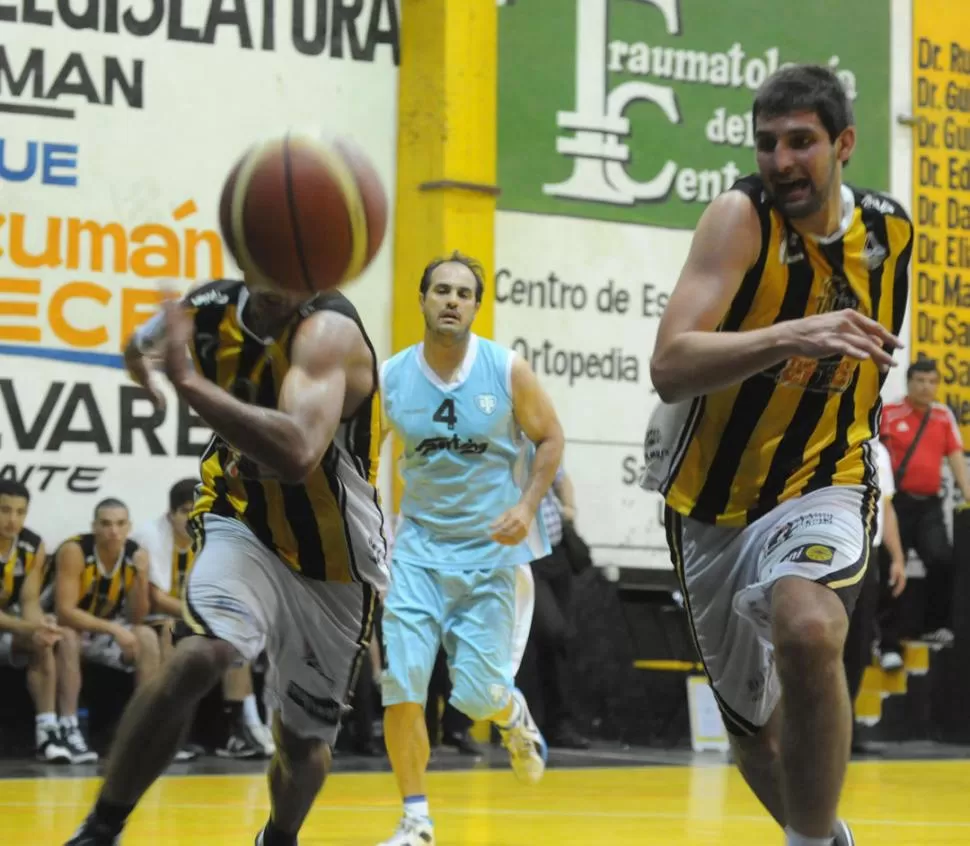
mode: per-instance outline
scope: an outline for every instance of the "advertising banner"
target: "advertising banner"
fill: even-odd
[[[913,94],[916,121],[913,161],[913,201],[915,236],[912,270],[912,356],[934,358],[939,364],[942,383],[939,398],[951,407],[961,427],[965,450],[970,446],[970,6],[935,0],[916,0],[913,15]]]
[[[557,406],[567,437],[565,466],[577,490],[579,527],[599,564],[669,568],[660,497],[639,489],[645,425],[656,400],[648,374],[659,320],[685,260],[694,226],[710,201],[756,167],[751,109],[755,91],[771,72],[789,62],[826,64],[836,72],[853,102],[860,147],[845,175],[850,182],[883,191],[889,184],[889,5],[883,0],[859,0],[848,14],[842,0],[820,0],[802,8],[768,9],[762,0],[523,0],[500,9],[499,120],[498,172],[501,191],[496,236],[496,337],[529,359]]]
[[[252,143],[293,129],[353,137],[374,162],[393,203],[399,16],[395,0],[363,0],[358,3],[257,0],[227,4],[213,0],[125,3],[23,1],[0,5],[0,477],[24,480],[34,495],[29,522],[51,544],[90,526],[94,504],[108,495],[126,501],[136,522],[164,511],[172,482],[198,473],[197,458],[209,435],[198,419],[171,395],[168,410],[159,414],[125,376],[120,355],[125,338],[157,308],[161,279],[185,290],[206,279],[239,275],[218,234],[218,200],[224,178],[235,161]],[[389,353],[390,231],[379,256],[361,279],[348,288],[382,357]]]

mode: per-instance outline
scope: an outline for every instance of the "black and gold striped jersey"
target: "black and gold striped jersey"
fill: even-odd
[[[670,508],[700,521],[730,526],[744,526],[786,500],[829,485],[876,485],[876,469],[866,443],[877,433],[883,375],[873,362],[837,356],[820,360],[795,357],[729,387],[694,399],[663,491]],[[908,268],[913,242],[913,225],[899,205],[883,195],[843,186],[843,228],[830,239],[801,237],[771,203],[758,176],[750,176],[733,186],[751,198],[761,221],[762,241],[759,259],[744,278],[718,331],[744,331],[824,312],[854,308],[898,334],[908,299]]]

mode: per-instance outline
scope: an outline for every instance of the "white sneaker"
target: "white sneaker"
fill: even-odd
[[[890,651],[882,654],[880,658],[880,665],[883,670],[887,672],[892,672],[897,671],[903,668],[904,664],[902,656],[898,652]]]
[[[844,820],[840,819],[836,821],[834,832],[834,846],[856,846],[856,842],[850,828]]]
[[[390,839],[383,842],[377,846],[434,846],[435,842],[433,823],[427,818],[419,818],[403,815],[398,827]]]
[[[272,757],[275,753],[276,749],[270,728],[262,723],[248,724],[254,738],[262,747],[266,757]]]
[[[90,749],[82,733],[77,726],[66,729],[62,729],[61,736],[62,745],[67,749],[72,764],[94,763],[98,761],[98,757],[97,753]]]
[[[543,777],[548,754],[547,745],[532,717],[525,699],[519,689],[514,689],[512,695],[520,707],[518,719],[506,729],[498,725],[503,745],[508,749],[512,768],[517,778],[524,783],[535,784]]]
[[[71,754],[62,741],[59,727],[55,726],[46,726],[37,730],[36,758],[40,761],[55,763],[72,763]]]

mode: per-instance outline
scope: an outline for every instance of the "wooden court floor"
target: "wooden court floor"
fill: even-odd
[[[721,764],[709,766],[550,770],[540,786],[521,788],[507,769],[431,773],[429,787],[438,844],[497,844],[515,846],[538,844],[725,844],[783,844],[782,835],[756,803],[733,768]],[[843,807],[861,846],[924,846],[970,844],[970,761],[886,762],[865,761],[851,764]],[[263,777],[246,775],[212,776],[168,776],[154,786],[132,818],[123,841],[124,846],[234,844],[248,846],[267,815],[268,803]],[[0,780],[0,845],[47,846],[62,845],[84,815],[98,783],[94,778],[53,778]],[[336,773],[310,815],[299,843],[372,846],[390,834],[399,814],[392,777],[387,773],[361,774]]]

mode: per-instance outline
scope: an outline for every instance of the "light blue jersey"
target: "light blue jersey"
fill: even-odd
[[[401,508],[402,519],[394,545],[393,558],[420,566],[464,570],[520,565],[549,554],[550,548],[541,521],[535,521],[526,540],[516,546],[504,546],[490,539],[491,522],[519,501],[526,457],[533,452],[514,419],[511,390],[512,351],[471,334],[466,356],[453,382],[446,385],[424,360],[423,343],[408,348],[384,363],[381,369],[381,392],[386,420],[403,441],[402,475],[405,486]]]

